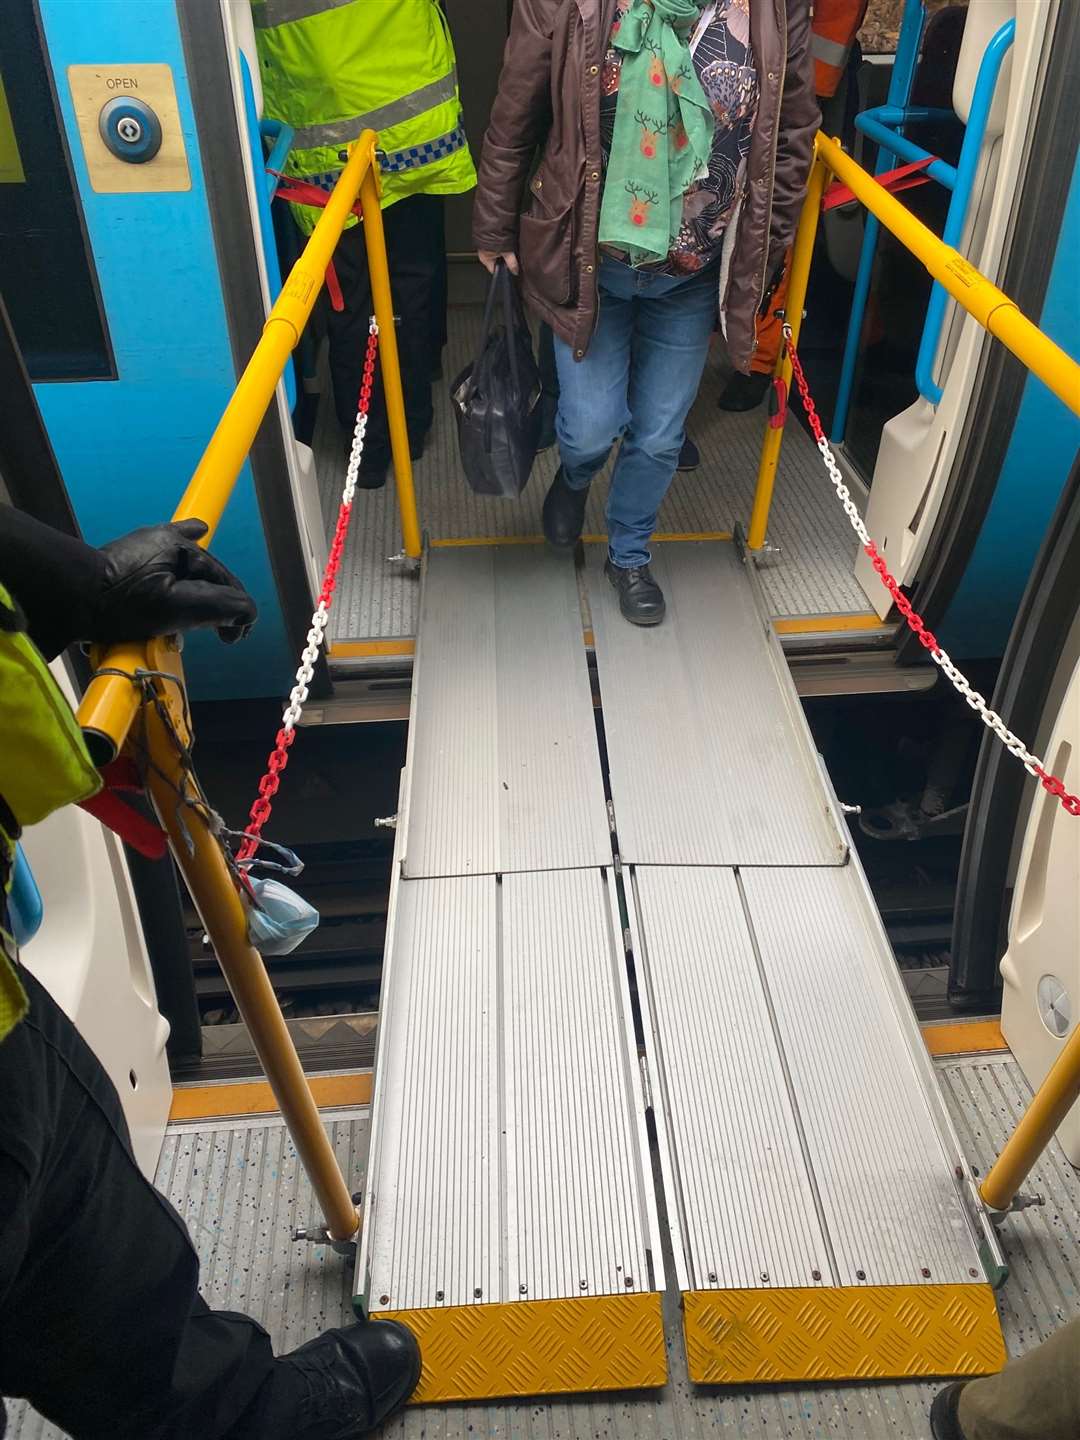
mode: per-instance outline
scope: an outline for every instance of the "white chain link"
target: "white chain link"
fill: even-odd
[[[1029,751],[1021,739],[1010,730],[997,712],[990,708],[984,696],[973,687],[942,647],[938,646],[928,651],[931,657],[970,707],[979,715],[982,721],[1023,765],[1032,776],[1038,778],[1041,772],[1046,773],[1044,765],[1040,758]],[[871,538],[852,498],[828,441],[823,435],[816,445],[829,472],[832,483],[851,524],[864,548],[872,544]],[[785,326],[786,336],[790,342],[790,334]]]
[[[283,712],[282,729],[290,733],[297,725],[309,695],[309,689],[322,647],[329,618],[329,605],[321,599],[314,613],[288,705]],[[341,501],[342,506],[351,505],[355,493],[363,451],[368,417],[362,410],[358,409],[347,466]],[[378,335],[378,329],[376,321],[372,316],[368,335]]]

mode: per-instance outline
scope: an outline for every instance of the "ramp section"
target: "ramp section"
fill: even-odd
[[[629,886],[631,931],[646,1015],[663,1179],[684,1315],[690,1378],[701,1383],[746,1383],[987,1373],[999,1369],[1005,1358],[992,1290],[984,1281],[976,1241],[954,1176],[953,1138],[943,1134],[883,968],[894,965],[883,936],[867,920],[861,872],[855,861],[843,868],[712,870],[638,867]]]
[[[409,879],[610,865],[611,845],[573,561],[539,546],[445,548],[429,553],[424,580],[410,730],[403,872]]]
[[[703,865],[838,865],[846,855],[846,841],[836,826],[820,770],[779,645],[758,606],[735,545],[728,543],[681,543],[654,546],[652,569],[667,598],[668,620],[654,630],[631,626],[621,617],[614,590],[603,573],[603,547],[589,547],[588,583],[620,854],[624,863]]]
[[[384,983],[371,1156],[357,1286],[370,1312],[404,1319],[423,1340],[425,1368],[419,1399],[454,1399],[660,1385],[667,1375],[659,1294],[663,1278],[621,925],[609,871],[579,870],[398,881]]]

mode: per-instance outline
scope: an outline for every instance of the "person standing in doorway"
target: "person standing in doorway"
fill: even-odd
[[[491,269],[500,255],[522,278],[525,299],[554,332],[560,394],[556,428],[562,464],[544,503],[544,534],[554,546],[573,546],[581,534],[589,485],[621,436],[607,507],[608,575],[628,621],[647,626],[663,620],[666,602],[649,569],[649,540],[678,460],[687,412],[694,399],[718,318],[736,368],[746,370],[753,354],[757,314],[783,264],[802,201],[819,114],[814,101],[808,0],[531,0],[517,0],[495,105],[484,143],[474,214],[474,238],[481,260]],[[542,161],[529,179],[536,148]]]
[[[331,191],[343,166],[344,149],[367,128],[378,132],[384,221],[411,454],[419,459],[433,418],[431,388],[445,342],[446,266],[443,196],[471,190],[476,179],[462,121],[454,49],[445,14],[436,0],[251,0],[266,115],[291,125],[296,135],[286,165],[287,175]],[[333,257],[345,308],[329,311],[329,357],[335,407],[341,427],[351,436],[355,420],[371,306],[363,227],[352,217]],[[377,370],[359,484],[374,489],[385,484],[391,457],[385,402]],[[310,234],[321,212],[311,206],[292,206],[300,230]]]

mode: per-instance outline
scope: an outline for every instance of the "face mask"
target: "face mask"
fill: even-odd
[[[250,905],[248,912],[248,936],[250,943],[264,955],[284,955],[293,951],[318,927],[320,920],[319,912],[294,891],[276,879],[251,876],[249,880],[257,905]]]

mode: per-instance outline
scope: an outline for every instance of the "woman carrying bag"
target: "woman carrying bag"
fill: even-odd
[[[516,0],[498,93],[484,144],[474,211],[474,241],[489,270],[500,256],[521,279],[525,300],[554,331],[560,394],[556,428],[562,463],[544,503],[544,533],[551,544],[571,548],[580,536],[589,486],[618,438],[622,441],[607,504],[608,574],[627,620],[648,626],[664,619],[664,597],[649,571],[649,540],[677,463],[686,423],[718,319],[734,366],[745,372],[754,352],[757,316],[781,267],[798,218],[817,122],[806,0]],[[529,179],[537,148],[542,162]]]

